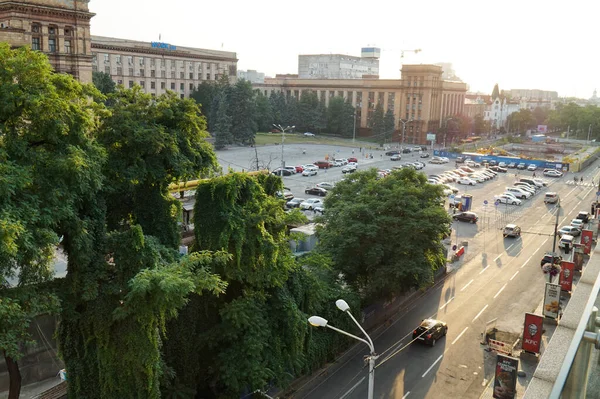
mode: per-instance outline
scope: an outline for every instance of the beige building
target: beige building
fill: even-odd
[[[235,52],[228,52],[175,46],[170,44],[159,42],[142,42],[108,37],[92,36],[92,67],[94,71],[104,72],[110,75],[115,82],[129,88],[136,84],[140,85],[144,91],[153,95],[159,95],[164,93],[168,90],[178,93],[181,98],[188,97],[199,84],[206,81],[216,81],[223,75],[228,76],[231,83],[235,83],[237,75],[237,60]]]
[[[400,119],[406,122],[405,143],[427,144],[426,137],[427,132],[436,133],[445,118],[463,113],[467,86],[461,82],[448,82],[441,79],[442,67],[433,65],[403,65],[401,79],[302,79],[292,76],[278,76],[274,78],[265,78],[265,83],[252,86],[269,97],[272,92],[282,92],[287,96],[294,96],[299,99],[304,91],[313,91],[328,105],[330,97],[339,96],[352,103],[356,110],[357,132],[361,127],[366,132],[377,104],[381,104],[384,110],[391,109],[394,113],[398,132],[403,128]]]
[[[92,82],[90,26],[90,21],[94,14],[89,12],[88,6],[89,0],[26,0],[22,1],[0,0],[0,42],[7,42],[14,48],[25,46],[29,46],[33,49],[41,51],[47,55],[51,64],[57,72],[70,74],[82,82]]]

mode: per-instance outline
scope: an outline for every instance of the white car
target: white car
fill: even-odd
[[[441,159],[443,163],[448,163],[450,162],[449,158],[445,157],[440,157],[440,159]]]
[[[470,179],[474,180],[478,183],[482,183],[486,181],[487,179],[482,176],[476,174],[472,174],[470,177]]]
[[[310,176],[317,175],[317,170],[319,169],[313,168],[304,168],[303,173],[302,171],[302,176]]]
[[[311,198],[310,198],[300,204],[300,209],[303,210],[312,210],[317,206],[322,206],[323,202],[321,199]]]
[[[560,177],[564,175],[560,172],[561,171],[556,170],[550,170],[542,172],[544,175],[550,177]]]
[[[508,192],[514,193],[514,194],[517,198],[526,199],[531,197],[532,195],[531,193],[525,190],[515,187],[507,187],[504,189]]]
[[[536,183],[537,186],[538,184],[538,188],[540,184],[542,186],[547,186],[547,182],[542,179],[536,178],[531,179]]]
[[[524,190],[532,194],[533,196],[535,193],[535,189],[531,187],[525,183],[515,183],[514,186],[522,190]]]
[[[309,137],[315,137],[315,134],[310,132],[306,132],[305,131],[304,136]]]
[[[296,171],[296,167],[292,166],[285,166],[284,169],[289,170],[292,174],[296,174],[297,173]]]
[[[441,184],[443,183],[439,180],[435,178],[430,178],[427,180],[429,184]]]
[[[498,195],[494,196],[494,199],[500,203],[504,204],[517,205],[521,205],[522,201],[521,200],[514,197],[508,195],[502,194],[503,195]]]
[[[348,164],[348,160],[344,158],[339,158],[341,159],[335,159],[335,162],[338,162],[342,164],[342,165],[346,165]]]
[[[534,171],[537,170],[537,166],[534,164],[530,164],[527,169],[530,171]]]
[[[320,213],[322,216],[325,212],[325,209],[323,205],[315,205],[317,206],[313,207],[313,211],[316,213]]]
[[[474,180],[470,178],[466,177],[462,177],[456,181],[458,184],[469,185],[476,185],[477,182]]]
[[[516,200],[518,200],[520,199],[516,197],[514,193],[509,192],[505,192],[500,195],[503,195],[508,196]]]
[[[334,188],[335,186],[335,184],[330,182],[323,182],[316,184],[316,187],[322,188],[328,190],[330,190]]]
[[[344,166],[344,164],[338,160],[334,160],[333,162],[333,166],[335,167],[339,167]]]
[[[581,219],[573,219],[570,224],[572,226],[579,228],[581,230],[583,229],[584,223]]]
[[[345,166],[341,170],[343,174],[350,173],[352,173],[356,171],[357,170],[357,166],[355,165],[351,165],[349,164]]]

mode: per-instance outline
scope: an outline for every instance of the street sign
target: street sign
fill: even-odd
[[[596,194],[597,197],[600,196],[600,192],[599,190]]]
[[[543,318],[542,316],[530,313],[525,313],[525,317],[523,334],[522,349],[528,352],[539,354],[540,352],[541,341],[543,329]]]
[[[489,201],[485,200],[483,201],[484,205],[487,205],[489,203],[487,202]]]
[[[454,199],[456,197],[454,196],[456,195],[453,194],[449,195],[450,200],[451,199]]]
[[[500,203],[499,199],[498,201],[497,199],[494,204],[496,206],[498,206]]]

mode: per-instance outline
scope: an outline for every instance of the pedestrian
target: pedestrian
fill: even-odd
[[[355,152],[353,148],[352,153],[353,155]]]
[[[583,179],[584,181],[583,176],[581,176],[580,181],[580,183],[583,183]]]
[[[534,171],[533,173],[533,178],[537,177],[536,176],[536,174]]]

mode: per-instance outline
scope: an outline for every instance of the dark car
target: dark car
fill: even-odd
[[[430,155],[428,154],[430,153],[424,152],[420,155],[420,158],[429,158]]]
[[[507,167],[512,169],[516,168],[517,164],[514,162],[510,162],[507,166]]]
[[[517,169],[522,170],[526,169],[526,167],[527,167],[525,163],[519,163],[516,167]]]
[[[334,166],[333,165],[331,162],[327,161],[314,161],[316,162],[312,163],[320,169],[328,169]]]
[[[404,148],[402,151],[402,153],[410,153],[412,152],[410,148]]]
[[[541,260],[541,267],[545,264],[550,263],[559,264],[562,260],[562,256],[559,255],[555,253],[547,252]]]
[[[289,208],[299,208],[300,204],[301,203],[305,201],[305,199],[303,198],[293,198],[293,199],[287,202],[286,205]]]
[[[412,336],[413,340],[420,341],[430,345],[435,346],[436,341],[447,335],[448,327],[446,323],[438,320],[432,319],[424,319],[421,323],[413,332]]]
[[[427,151],[428,149],[428,147],[426,146],[420,146],[421,150],[423,151]]]
[[[290,176],[294,173],[290,170],[288,169],[276,168],[272,173],[273,175],[282,176]]]
[[[473,212],[461,212],[454,215],[453,214],[453,219],[458,221],[462,221],[466,222],[475,223],[478,221],[478,215]]]
[[[315,195],[320,196],[324,196],[327,194],[327,190],[319,187],[313,187],[305,190],[305,194]]]
[[[401,155],[397,153],[393,155],[392,155],[390,159],[392,161],[397,161],[401,160]]]
[[[357,163],[358,161],[358,159],[354,157],[349,157],[351,158],[347,158],[348,162],[348,163],[353,162]]]
[[[398,154],[400,154],[400,151],[398,150],[390,150],[385,153],[386,156],[390,156]]]
[[[577,219],[581,220],[585,223],[588,223],[589,221],[589,216],[590,216],[589,212],[585,211],[580,211],[576,218]]]
[[[488,169],[492,169],[490,170],[501,173],[507,173],[507,169],[499,166],[492,166]]]
[[[490,160],[489,162],[489,166],[495,166],[497,165],[497,161],[495,160]]]

